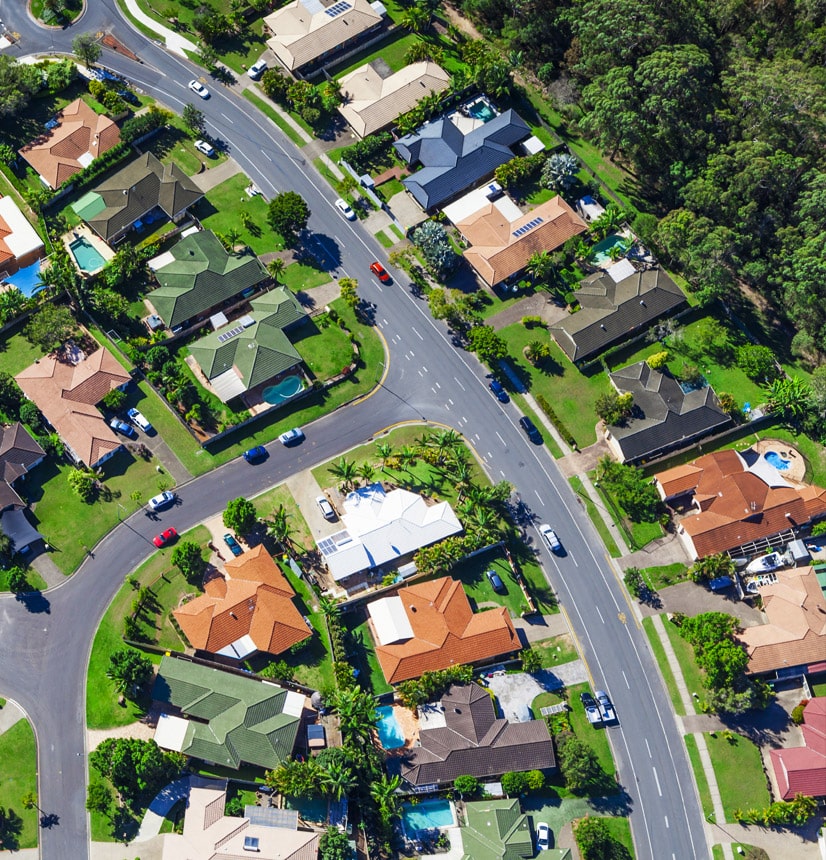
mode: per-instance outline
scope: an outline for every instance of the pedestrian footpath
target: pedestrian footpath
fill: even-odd
[[[124,0],[125,6],[132,17],[145,27],[154,32],[164,40],[167,48],[171,51],[183,57],[189,52],[194,54],[199,52],[199,46],[184,36],[161,24],[146,14],[139,6],[137,0]]]

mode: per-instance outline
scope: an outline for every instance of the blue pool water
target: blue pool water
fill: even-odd
[[[266,387],[262,393],[262,399],[267,403],[274,405],[287,401],[301,391],[304,386],[300,377],[295,375],[289,375],[275,385]]]
[[[767,451],[764,455],[765,460],[776,469],[779,471],[783,471],[787,470],[791,464],[790,460],[784,458],[778,453],[774,451]]]
[[[391,706],[381,706],[376,708],[377,720],[377,729],[382,747],[387,750],[399,748],[404,745],[405,739]]]
[[[490,105],[485,100],[478,100],[467,107],[469,115],[486,123],[496,117],[496,113]]]
[[[71,242],[69,248],[79,268],[83,271],[90,273],[96,272],[104,266],[106,261],[93,245],[85,237],[81,237]]]
[[[598,265],[606,263],[611,260],[610,252],[613,247],[619,247],[624,254],[631,245],[631,241],[626,237],[615,234],[604,239],[594,246],[588,261]]]
[[[405,832],[409,835],[417,831],[452,826],[456,823],[450,801],[440,798],[432,798],[420,801],[416,806],[406,802],[402,804],[402,820]]]
[[[328,801],[323,798],[295,798],[291,797],[285,799],[285,804],[287,808],[297,810],[301,818],[309,822],[315,822],[326,823],[328,811]]]
[[[28,299],[44,287],[40,280],[41,260],[38,260],[29,266],[21,269],[13,275],[6,278],[5,282],[14,286]]]

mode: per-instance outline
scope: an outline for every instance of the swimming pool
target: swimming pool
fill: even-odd
[[[394,714],[394,710],[392,706],[381,706],[376,708],[377,720],[377,729],[382,747],[387,750],[399,748],[404,745],[405,741],[404,735]]]
[[[429,798],[421,801],[414,805],[408,802],[402,804],[402,821],[406,834],[411,835],[417,831],[454,826],[456,822],[451,801],[441,798]]]
[[[771,450],[764,453],[764,459],[778,471],[784,471],[788,470],[791,464],[790,460],[784,458],[777,452]]]
[[[486,123],[495,118],[497,114],[490,104],[484,99],[478,99],[467,106],[467,112],[472,117]]]
[[[324,798],[305,798],[289,797],[285,799],[285,806],[290,809],[297,810],[301,818],[308,822],[321,823],[326,823],[328,815],[328,801]]]
[[[104,258],[98,251],[86,238],[81,236],[81,237],[72,241],[69,246],[71,253],[80,269],[85,272],[90,273],[96,272],[103,268],[106,262]]]
[[[611,248],[618,247],[624,255],[630,247],[633,242],[628,238],[618,234],[614,234],[604,239],[594,246],[589,257],[589,262],[599,265],[603,264],[611,260]]]
[[[275,385],[269,386],[262,391],[262,399],[267,403],[275,405],[286,401],[298,394],[303,388],[303,384],[301,378],[296,375],[289,375]]]

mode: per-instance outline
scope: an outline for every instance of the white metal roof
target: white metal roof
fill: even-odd
[[[250,635],[246,634],[217,652],[220,655],[234,659],[243,659],[254,653],[258,650]]]
[[[148,261],[147,265],[152,271],[156,271],[168,265],[173,262],[175,258],[171,252],[167,251]]]
[[[288,690],[282,709],[283,713],[292,716],[300,718],[303,713],[305,698],[303,694]]]
[[[636,271],[630,261],[626,259],[622,259],[605,269],[614,282],[618,283],[635,274]]]
[[[161,714],[158,720],[154,738],[155,742],[162,748],[180,752],[184,746],[187,729],[189,725],[187,720],[179,717],[166,714]]]
[[[396,595],[380,599],[369,604],[367,608],[372,620],[379,644],[383,646],[413,638],[414,633],[400,597]]]
[[[8,226],[11,232],[5,236],[4,240],[10,251],[14,254],[16,258],[20,258],[38,249],[43,248],[43,242],[31,224],[25,217],[14,201],[9,195],[0,199],[0,217]]]
[[[545,149],[545,144],[536,136],[532,135],[526,140],[522,142],[521,146],[529,155],[538,153]]]

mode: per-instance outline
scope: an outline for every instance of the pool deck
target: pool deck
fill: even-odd
[[[103,258],[106,264],[115,256],[115,252],[96,234],[86,224],[82,224],[61,236],[62,242],[71,259],[83,277],[87,277],[100,271],[103,267],[101,267],[91,272],[81,269],[74,257],[70,247],[72,242],[80,238],[86,239],[89,243]]]
[[[757,453],[764,455],[768,452],[773,451],[777,453],[785,460],[791,461],[788,469],[778,470],[781,476],[792,483],[801,484],[805,483],[806,462],[802,455],[792,446],[787,442],[774,439],[762,439],[752,446]]]

